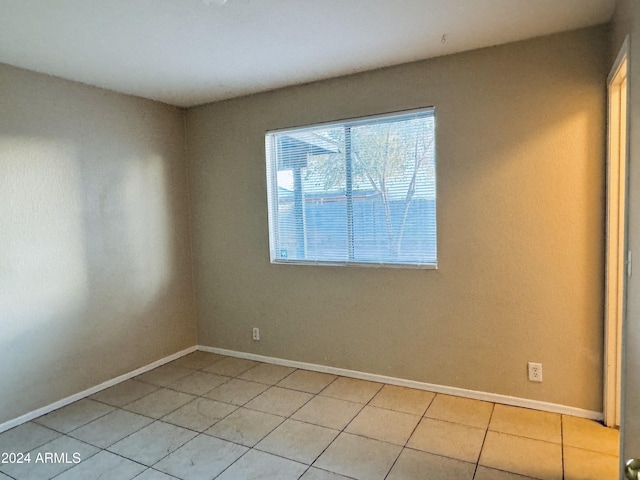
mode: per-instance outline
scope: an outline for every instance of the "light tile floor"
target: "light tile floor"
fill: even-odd
[[[618,432],[585,419],[519,408],[200,352],[194,353],[0,434],[0,453],[30,453],[30,463],[0,465],[0,479],[34,480],[54,478],[62,480],[120,479],[157,480],[167,479],[202,480],[300,479],[305,480],[436,480],[608,480],[617,478]]]

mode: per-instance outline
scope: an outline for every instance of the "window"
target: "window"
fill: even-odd
[[[277,263],[346,265],[435,267],[437,262],[436,224],[435,123],[434,108],[425,109],[266,133],[267,176],[271,261]]]

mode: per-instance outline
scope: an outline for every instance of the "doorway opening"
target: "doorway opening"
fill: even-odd
[[[628,43],[625,42],[609,76],[608,83],[608,127],[606,241],[605,298],[605,342],[604,417],[605,425],[618,428],[620,424],[621,386],[621,347],[622,327],[624,316],[624,302],[625,282],[630,264],[626,247],[626,188],[627,166],[627,61]]]

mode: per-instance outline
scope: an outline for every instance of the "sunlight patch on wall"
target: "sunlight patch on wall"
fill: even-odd
[[[151,303],[156,295],[160,293],[171,277],[170,244],[171,234],[169,220],[169,209],[165,168],[162,158],[153,156],[144,160],[136,160],[128,163],[122,186],[125,230],[126,238],[123,238],[123,253],[128,260],[129,277],[127,281],[129,288],[134,291],[140,303]]]
[[[0,137],[0,216],[0,316],[3,320],[3,341],[8,341],[29,330],[38,328],[51,319],[75,315],[87,306],[87,277],[83,229],[81,180],[74,147],[67,143],[40,138],[12,137]]]

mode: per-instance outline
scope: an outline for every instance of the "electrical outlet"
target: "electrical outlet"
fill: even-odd
[[[259,328],[253,328],[252,332],[252,336],[253,340],[258,341],[260,340],[260,333]]]
[[[540,363],[528,362],[528,380],[535,382],[543,382],[542,371],[542,364]]]

